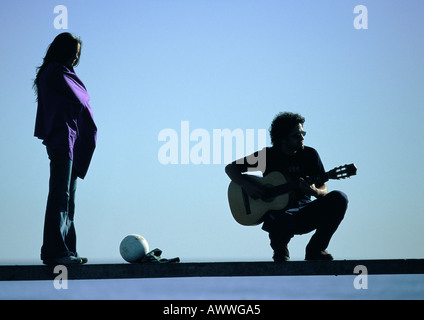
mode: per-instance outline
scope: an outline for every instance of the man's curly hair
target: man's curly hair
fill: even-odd
[[[277,114],[273,120],[269,129],[271,140],[273,146],[277,146],[280,144],[282,139],[286,139],[289,135],[292,130],[299,124],[304,124],[305,118],[298,114],[290,112],[282,112]]]

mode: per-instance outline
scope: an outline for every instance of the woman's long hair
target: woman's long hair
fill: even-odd
[[[36,77],[33,84],[33,89],[37,95],[37,88],[39,76],[41,73],[50,62],[57,62],[65,64],[71,59],[75,58],[78,48],[78,43],[82,47],[82,42],[80,38],[70,33],[66,32],[58,35],[49,46],[46,54],[43,60],[43,64],[36,69]],[[77,59],[73,66],[78,65],[79,61],[79,55]]]

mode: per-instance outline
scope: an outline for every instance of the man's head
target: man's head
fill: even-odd
[[[303,131],[303,125],[305,121],[305,118],[298,114],[293,113],[289,112],[284,112],[276,115],[272,122],[269,130],[273,146],[281,150],[286,153],[294,153],[298,151],[303,149],[304,145],[303,143],[306,132]]]

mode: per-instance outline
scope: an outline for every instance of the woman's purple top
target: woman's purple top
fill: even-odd
[[[51,62],[40,72],[37,84],[38,92],[38,104],[34,135],[43,141],[46,146],[64,154],[68,155],[69,159],[73,161],[73,167],[79,177],[84,178],[88,170],[96,144],[97,132],[97,128],[94,122],[91,108],[89,104],[89,96],[83,83],[74,72],[73,68],[69,68],[62,64],[54,62]]]

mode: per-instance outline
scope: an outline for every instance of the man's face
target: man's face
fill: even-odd
[[[295,153],[295,152],[303,150],[304,146],[304,137],[306,133],[303,129],[303,128],[302,124],[298,124],[289,134],[289,136],[285,139],[283,141],[282,145],[284,150],[288,153]]]

